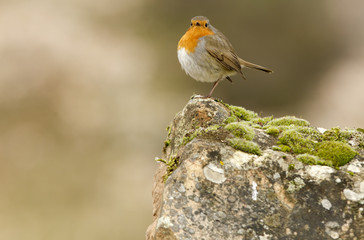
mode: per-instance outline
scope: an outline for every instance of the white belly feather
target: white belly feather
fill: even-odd
[[[208,54],[204,48],[204,44],[199,44],[194,53],[188,53],[185,48],[181,48],[177,50],[178,59],[180,63],[183,70],[189,75],[193,78],[198,81],[205,82],[214,82],[222,78],[236,74],[232,71],[227,71],[214,59]],[[205,43],[202,39],[200,43]]]

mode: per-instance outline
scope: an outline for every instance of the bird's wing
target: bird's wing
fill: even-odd
[[[217,34],[213,35],[209,35],[205,37],[206,42],[205,47],[206,51],[217,61],[225,68],[228,70],[233,70],[242,75],[240,62],[238,57],[235,53],[231,45],[226,39],[222,38]]]

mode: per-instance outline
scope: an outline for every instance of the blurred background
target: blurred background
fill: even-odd
[[[229,38],[238,54],[244,59],[270,68],[276,71],[271,75],[248,69],[244,71],[248,80],[244,81],[237,76],[233,77],[234,83],[222,82],[213,94],[227,103],[246,107],[265,116],[295,115],[307,119],[316,127],[364,127],[364,2],[359,0],[345,1],[336,0],[308,1],[259,0],[227,1],[107,0],[103,1],[91,0],[1,0],[0,5],[0,240],[97,239],[144,239],[145,230],[152,220],[151,188],[156,164],[153,159],[160,155],[166,134],[165,129],[177,112],[183,108],[192,94],[208,94],[213,84],[195,82],[181,70],[176,54],[177,43],[188,27],[192,16],[203,15],[209,17],[211,23]]]

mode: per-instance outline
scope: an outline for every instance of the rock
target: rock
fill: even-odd
[[[147,240],[170,239],[258,239],[364,239],[364,159],[364,134],[355,130],[336,128],[320,131],[310,126],[306,120],[290,117],[275,119],[271,117],[261,118],[254,112],[210,99],[194,97],[175,118],[170,126],[162,157],[158,160],[160,165],[155,175],[153,190],[153,222],[149,227],[146,234]]]

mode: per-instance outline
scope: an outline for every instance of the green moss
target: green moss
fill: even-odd
[[[230,132],[236,137],[232,139],[227,139],[227,143],[236,149],[254,154],[261,155],[262,151],[257,144],[251,141],[255,137],[255,133],[254,129],[264,129],[267,134],[278,137],[277,145],[272,147],[273,150],[292,153],[291,154],[298,155],[297,159],[306,164],[319,165],[323,165],[335,167],[341,166],[351,160],[357,153],[354,149],[364,148],[364,130],[360,128],[356,130],[343,130],[339,128],[333,128],[321,133],[315,128],[310,127],[310,123],[303,119],[289,116],[273,119],[273,116],[261,118],[254,112],[241,107],[233,106],[224,103],[220,100],[215,100],[221,103],[230,110],[230,116],[224,120],[222,124],[213,126],[206,128],[200,128],[196,125],[197,129],[189,132],[183,137],[182,144],[186,144],[193,139],[197,137],[210,137],[209,132],[222,130],[226,137],[226,131]],[[349,140],[353,140],[355,146],[351,147],[347,144]],[[169,140],[166,140],[165,147],[170,144]],[[167,130],[170,135],[170,127]]]
[[[234,115],[231,115],[231,116],[225,119],[224,122],[226,124],[228,124],[234,122],[238,122],[238,118]]]
[[[281,151],[280,147],[276,146],[274,146],[273,145],[272,150],[278,151]]]
[[[336,127],[325,131],[323,134],[323,140],[328,141],[336,141],[347,142],[349,139],[353,137],[354,132],[346,130],[341,130],[340,128]]]
[[[274,136],[278,136],[280,132],[280,129],[278,127],[274,126],[269,126],[265,131],[266,133]]]
[[[288,146],[284,145],[279,145],[279,149],[280,148],[282,152],[290,152],[291,150],[292,149]]]
[[[356,129],[356,131],[352,129],[345,129],[343,130],[337,127],[328,130],[323,133],[322,138],[323,141],[338,141],[346,143],[350,140],[352,139],[356,139],[359,148],[364,148],[364,136],[363,132],[364,130],[360,128]]]
[[[192,140],[201,134],[202,133],[198,130],[194,131],[195,132],[185,134],[183,138],[182,139],[182,143],[180,144],[185,145]]]
[[[164,146],[165,148],[169,146],[170,145],[170,141],[168,138],[165,142],[164,140]]]
[[[296,127],[292,127],[291,125],[290,129],[294,129],[300,133],[310,137],[312,140],[319,141],[321,140],[321,134],[317,129],[310,127],[302,127],[300,126]]]
[[[240,150],[245,152],[250,153],[257,155],[261,155],[262,153],[261,149],[260,149],[259,145],[251,141],[248,141],[244,139],[238,138],[234,138],[232,139],[228,139],[228,144],[235,149]]]
[[[251,140],[254,138],[255,134],[254,129],[244,122],[234,122],[225,126],[225,130],[226,129],[232,133],[235,137],[243,138],[247,140]]]
[[[204,130],[205,134],[206,133],[213,131],[216,131],[222,126],[218,125],[214,125],[210,126],[205,129]]]
[[[286,152],[290,152],[291,150],[291,148],[289,146],[285,145],[281,145],[277,146],[273,146],[272,149],[272,150]]]
[[[170,157],[168,161],[167,161],[163,159],[157,159],[155,160],[163,163],[167,165],[167,171],[165,175],[164,176],[164,183],[168,178],[179,165],[180,164],[179,159],[179,157],[177,157],[173,156],[175,157]]]
[[[354,176],[354,173],[351,171],[346,171],[349,175]]]
[[[342,142],[334,141],[327,141],[323,142],[318,145],[316,155],[323,159],[332,161],[333,166],[342,166],[344,165],[354,158],[357,154],[357,152],[352,149],[348,144]]]
[[[166,130],[168,134],[168,138],[170,136],[171,132],[171,126],[167,126]]]
[[[314,151],[316,143],[308,136],[305,136],[296,130],[294,129],[288,129],[280,134],[278,143],[282,145],[286,145],[290,147],[293,153],[299,154],[304,153],[310,153]]]
[[[288,146],[294,154],[298,154],[297,159],[305,164],[314,165],[324,165],[334,167],[336,167],[344,165],[354,158],[357,153],[349,145],[344,142],[352,133],[349,131],[342,131],[338,129],[335,129],[325,136],[322,136],[315,128],[296,126],[290,126],[279,135],[278,146],[272,149],[274,150],[285,151],[289,151],[288,147],[285,150],[284,146]],[[321,141],[324,139],[339,139],[342,141]]]
[[[182,139],[182,145],[185,145],[192,140],[197,137],[211,132],[216,131],[222,126],[218,125],[213,125],[206,128],[200,128],[191,133],[187,133]]]
[[[306,127],[310,126],[310,123],[307,121],[303,119],[297,118],[293,116],[287,116],[283,117],[274,119],[268,123],[267,122],[267,126],[290,126],[290,125]]]
[[[155,161],[165,163],[166,165],[166,160],[159,158],[155,158]]]
[[[296,156],[297,160],[301,161],[303,163],[310,165],[316,165],[317,163],[320,159],[319,157],[309,154],[305,153],[307,154],[301,154]]]
[[[295,164],[289,164],[288,169],[289,170],[294,170],[295,168]]]
[[[258,114],[254,112],[241,107],[233,106],[226,104],[225,105],[226,107],[230,109],[232,114],[236,116],[238,118],[242,120],[249,121],[258,116]]]
[[[293,124],[289,125],[282,125],[280,126],[270,125],[271,122],[269,122],[264,128],[266,133],[274,136],[278,136],[281,133],[288,130],[297,131],[297,132],[306,136],[309,135],[312,139],[319,140],[321,137],[321,133],[317,130],[314,128],[306,126],[298,126]]]
[[[168,160],[165,160],[160,158],[156,158],[155,161],[161,162],[167,165],[167,170],[165,175],[164,176],[164,183],[168,178],[179,165],[179,157],[172,157]]]
[[[267,116],[269,117],[260,118],[262,117],[257,117],[252,119],[251,122],[260,126],[261,127],[265,126],[265,125],[273,119],[273,116]]]

